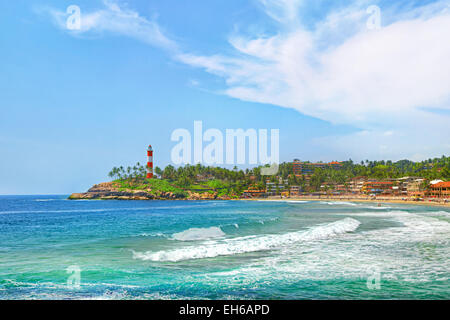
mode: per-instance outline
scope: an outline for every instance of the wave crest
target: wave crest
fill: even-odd
[[[173,234],[172,237],[174,240],[183,241],[193,241],[204,240],[222,237],[226,235],[219,227],[212,227],[210,228],[191,228],[187,230],[177,233]]]
[[[359,227],[360,222],[352,218],[346,218],[335,222],[323,225],[312,227],[307,230],[294,232],[278,235],[252,236],[229,239],[201,246],[189,247],[164,251],[152,252],[137,252],[133,251],[133,258],[148,261],[178,262],[177,261],[217,257],[218,256],[234,255],[239,254],[267,250],[301,241],[308,241],[325,239],[349,232],[355,231]]]

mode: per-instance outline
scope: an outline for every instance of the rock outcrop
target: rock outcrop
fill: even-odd
[[[85,193],[75,193],[70,196],[69,199],[74,200],[88,199],[109,200],[150,200],[155,199],[154,195],[146,191],[140,190],[120,190],[111,182],[95,185],[91,188]]]
[[[144,190],[136,190],[119,188],[115,183],[111,182],[103,183],[95,185],[86,192],[84,193],[74,193],[68,198],[71,200],[86,200],[84,199],[93,200],[230,200],[230,197],[226,196],[222,196],[218,197],[217,192],[195,192],[187,191],[187,197],[179,194],[175,194],[171,192],[154,192],[150,189]]]

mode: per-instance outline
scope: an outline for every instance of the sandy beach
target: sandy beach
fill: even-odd
[[[425,199],[424,201],[404,200],[400,198],[395,198],[381,197],[373,199],[360,197],[342,196],[337,197],[335,196],[313,197],[314,196],[301,196],[286,198],[275,197],[271,197],[263,199],[253,199],[251,200],[266,201],[280,200],[287,201],[343,201],[368,203],[381,204],[385,203],[400,204],[416,205],[427,206],[432,206],[450,208],[450,202],[444,202],[444,200],[438,201],[434,199]]]

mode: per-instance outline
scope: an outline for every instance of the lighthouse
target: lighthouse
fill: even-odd
[[[150,144],[147,150],[148,161],[147,164],[147,179],[152,179],[153,177],[153,150],[151,145]]]

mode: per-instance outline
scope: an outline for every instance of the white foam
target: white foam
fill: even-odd
[[[450,212],[442,211],[432,211],[428,212],[420,212],[421,216],[423,213],[423,215],[437,217],[446,217],[450,216]]]
[[[335,279],[360,279],[364,284],[375,271],[381,272],[381,280],[392,280],[419,283],[429,281],[448,281],[449,277],[450,263],[449,257],[450,253],[450,223],[435,218],[402,211],[392,211],[388,212],[363,212],[358,216],[376,216],[389,217],[393,220],[401,223],[401,226],[370,230],[346,235],[344,241],[319,241],[301,242],[286,246],[277,252],[235,269],[205,274],[205,281],[212,283],[222,283],[225,276],[229,286],[244,286],[251,287],[263,283],[272,283],[276,281],[295,284],[301,279],[320,281]]]
[[[144,232],[144,233],[139,234],[139,236],[144,237],[165,237],[167,238],[168,236],[160,232],[156,233],[148,233]]]
[[[296,200],[256,200],[254,201],[261,202],[271,202],[288,203],[307,203],[310,201]]]
[[[218,238],[222,237],[226,235],[219,227],[211,227],[209,228],[192,228],[172,235],[172,238],[179,241],[194,241],[211,239]]]
[[[323,225],[316,226],[306,230],[282,234],[275,234],[271,235],[242,237],[220,241],[216,241],[206,245],[154,252],[150,251],[146,252],[137,252],[133,251],[133,258],[148,261],[166,261],[175,262],[185,260],[208,258],[220,256],[232,255],[273,249],[294,243],[304,241],[309,241],[325,239],[346,233],[355,231],[361,223],[353,218],[346,218],[335,222]]]
[[[368,206],[364,208],[370,209],[381,210],[389,209],[392,209],[392,207],[380,206]]]
[[[350,202],[340,201],[332,201],[328,202],[322,202],[329,205],[342,205],[357,206],[358,204]]]

